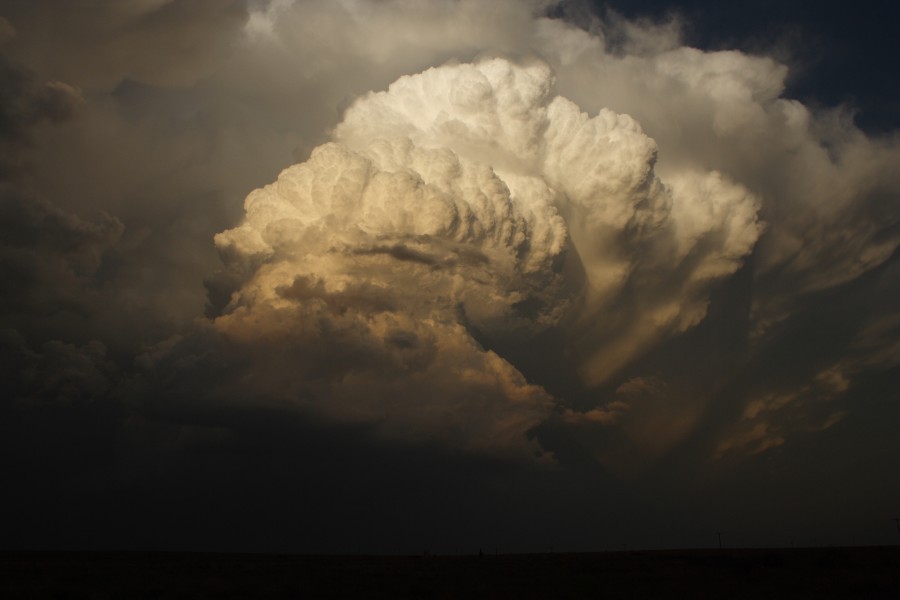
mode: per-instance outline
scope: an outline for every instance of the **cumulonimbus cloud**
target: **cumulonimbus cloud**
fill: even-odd
[[[527,344],[533,334],[561,322],[603,321],[601,340],[576,357],[589,381],[601,381],[650,343],[702,320],[711,283],[736,271],[761,232],[755,196],[718,173],[683,172],[668,185],[655,175],[656,146],[632,118],[606,110],[591,118],[570,101],[554,93],[552,70],[544,63],[491,59],[472,64],[450,64],[398,80],[384,92],[369,94],[350,107],[330,142],[314,150],[308,161],[282,171],[277,181],[248,195],[243,223],[216,236],[216,245],[241,283],[214,327],[230,338],[272,349],[284,374],[253,377],[254,390],[270,390],[315,411],[344,419],[369,421],[404,438],[443,438],[465,448],[506,452],[528,448],[526,433],[550,415],[554,400],[502,357],[475,341],[478,332]],[[629,286],[647,301],[619,315],[611,303]],[[564,262],[580,259],[585,278],[566,282]]]

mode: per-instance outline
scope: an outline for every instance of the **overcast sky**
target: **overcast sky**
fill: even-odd
[[[4,548],[380,552],[529,551],[716,546],[766,546],[894,543],[900,499],[900,257],[900,154],[895,3],[754,2],[735,7],[698,1],[425,0],[0,0],[0,434]]]

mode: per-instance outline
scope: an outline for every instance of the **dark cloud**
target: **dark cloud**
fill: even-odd
[[[0,193],[0,227],[4,233],[4,243],[0,247],[0,273],[7,291],[2,300],[5,325],[11,326],[26,315],[43,318],[65,311],[84,314],[94,312],[98,296],[92,289],[95,274],[104,253],[122,234],[122,224],[113,217],[102,214],[97,222],[84,221],[33,196],[24,196],[12,186],[5,185]]]
[[[23,168],[22,150],[31,140],[31,130],[36,125],[43,122],[59,122],[70,118],[82,100],[77,90],[63,83],[54,81],[42,82],[28,69],[11,61],[5,55],[0,55],[0,79],[4,84],[3,90],[0,94],[0,178],[5,180],[17,178],[18,170]]]
[[[0,280],[5,291],[0,304],[2,327],[18,329],[28,337],[40,331],[51,338],[60,333],[44,325],[44,320],[66,321],[78,320],[96,311],[95,275],[104,254],[121,236],[122,224],[115,217],[102,213],[93,221],[84,219],[59,207],[36,192],[33,187],[33,175],[28,157],[35,143],[36,129],[46,123],[58,123],[73,118],[83,101],[78,92],[64,83],[43,81],[27,68],[0,56],[0,80],[4,83],[0,99],[0,232]]]
[[[231,50],[233,41],[247,19],[246,1],[242,0],[149,0],[106,0],[99,2],[88,0],[51,0],[38,6],[20,2],[4,2],[0,8],[7,20],[20,33],[9,41],[13,52],[25,56],[42,72],[87,89],[111,88],[125,78],[153,85],[186,86],[213,72],[218,61]],[[33,31],[41,31],[42,35],[32,35]]]

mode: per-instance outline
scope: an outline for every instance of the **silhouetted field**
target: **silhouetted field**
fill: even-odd
[[[817,598],[900,598],[900,547],[851,548],[647,551],[641,552],[427,557],[248,555],[230,554],[132,553],[8,553],[0,555],[0,594],[5,598],[283,598],[306,597],[447,598]]]

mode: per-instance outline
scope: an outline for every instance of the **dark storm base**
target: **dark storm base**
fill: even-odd
[[[280,598],[309,597],[460,598],[782,598],[900,598],[900,547],[852,548],[644,551],[609,553],[404,557],[255,555],[168,553],[9,553],[0,555],[0,596],[7,598]]]

